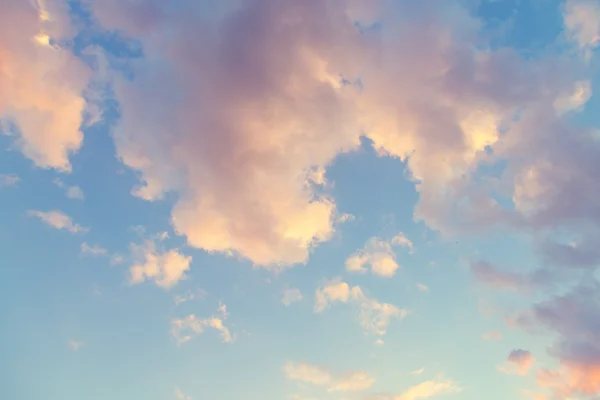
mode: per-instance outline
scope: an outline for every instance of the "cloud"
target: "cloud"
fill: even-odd
[[[532,273],[522,273],[510,272],[499,269],[490,263],[485,261],[472,262],[470,266],[472,274],[477,282],[484,285],[501,289],[505,289],[519,291],[529,291],[545,284],[550,283],[552,278],[548,271],[544,270],[539,270]]]
[[[585,56],[589,58],[591,56],[590,52],[600,44],[600,6],[597,1],[591,0],[567,0],[564,4],[564,11],[563,16],[566,29],[566,33],[569,39],[573,41],[581,50],[585,52]]]
[[[316,386],[326,387],[328,392],[354,392],[367,390],[374,384],[375,379],[371,377],[364,371],[354,371],[334,376],[326,369],[320,366],[304,363],[297,363],[289,362],[284,365],[283,369],[288,379],[312,384]]]
[[[423,382],[410,388],[403,393],[395,396],[391,395],[375,396],[374,395],[373,400],[410,400],[425,399],[445,395],[453,394],[461,392],[462,388],[455,382],[451,380],[441,377],[431,380]]]
[[[498,370],[506,374],[510,374],[527,375],[529,371],[535,362],[535,359],[532,353],[528,351],[520,349],[512,350],[509,355],[505,364],[498,367]]]
[[[171,335],[176,341],[178,345],[188,342],[193,339],[193,337],[200,335],[208,328],[214,329],[219,332],[223,343],[231,343],[234,339],[229,329],[224,324],[229,315],[224,304],[219,304],[218,313],[208,318],[200,319],[194,314],[190,314],[186,317],[181,319],[175,319],[171,321]]]
[[[85,196],[82,190],[79,186],[69,186],[64,183],[61,179],[57,178],[53,180],[53,183],[58,187],[65,190],[65,194],[67,198],[71,199],[84,200]]]
[[[183,393],[179,387],[176,387],[175,390],[175,396],[177,400],[192,400],[192,397],[188,396]]]
[[[416,286],[419,291],[424,293],[429,292],[430,289],[429,288],[427,285],[421,283],[417,283]]]
[[[422,368],[418,370],[416,370],[411,372],[411,375],[421,375],[424,371],[426,369]]]
[[[483,334],[482,337],[484,340],[488,341],[495,340],[493,341],[501,340],[503,337],[502,333],[493,331],[491,331]]]
[[[151,240],[147,240],[141,244],[132,244],[131,246],[134,263],[129,269],[130,275],[130,280],[132,284],[139,284],[147,280],[153,280],[157,286],[168,289],[176,285],[179,280],[186,279],[186,273],[190,268],[192,257],[183,255],[176,249],[162,251],[157,248],[157,244]]]
[[[72,221],[71,217],[58,210],[54,210],[46,212],[34,210],[31,210],[27,212],[29,215],[37,218],[48,225],[56,229],[62,230],[66,230],[72,233],[83,233],[88,231],[88,228],[83,227],[77,224]]]
[[[0,56],[3,61],[3,72],[0,76],[0,118],[15,125],[16,129],[6,132],[15,135],[15,146],[38,166],[44,168],[54,168],[64,172],[72,170],[68,156],[81,148],[83,137],[80,128],[86,108],[86,102],[83,95],[90,77],[90,71],[68,48],[64,48],[59,44],[72,39],[72,35],[66,3],[54,0],[30,2],[15,0],[3,1],[3,11],[0,17]]]
[[[83,242],[80,247],[80,253],[83,255],[102,256],[106,255],[108,251],[104,248],[99,245],[90,245],[85,242]]]
[[[0,174],[0,188],[3,187],[15,186],[16,185],[20,182],[20,177],[14,174]]]
[[[322,312],[328,308],[331,303],[337,302],[346,303],[351,302],[358,310],[358,314],[359,322],[365,331],[380,336],[385,335],[388,326],[392,319],[402,319],[408,314],[407,310],[399,308],[389,303],[382,303],[375,299],[366,296],[359,286],[350,287],[347,283],[337,280],[333,280],[316,290],[314,311],[318,313]]]
[[[303,296],[300,290],[296,288],[292,288],[284,290],[281,298],[281,302],[286,306],[288,306],[295,302],[300,302],[303,298]]]
[[[392,246],[398,246],[407,247],[412,250],[414,244],[401,233],[394,237],[388,242],[375,237],[369,239],[364,248],[360,249],[349,257],[345,262],[346,268],[349,272],[363,273],[367,271],[368,266],[372,273],[379,276],[389,278],[395,275],[396,271],[399,267],[396,261],[396,256]]]
[[[557,338],[549,350],[549,354],[557,358],[561,367],[555,370],[543,369],[538,373],[538,383],[540,387],[549,389],[556,398],[565,398],[571,396],[595,397],[600,395],[600,333],[600,291],[597,283],[591,282],[585,285],[576,286],[566,294],[556,295],[544,301],[534,305],[531,310],[520,315],[515,321],[517,325],[527,329],[538,327],[546,328]]]
[[[83,346],[83,343],[74,339],[72,339],[67,342],[67,346],[73,351],[76,352]]]

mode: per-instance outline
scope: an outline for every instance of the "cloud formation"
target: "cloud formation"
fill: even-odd
[[[399,308],[389,303],[381,303],[376,299],[366,296],[363,291],[359,286],[350,287],[347,283],[339,280],[333,280],[316,290],[314,310],[318,314],[329,308],[330,304],[338,302],[345,303],[351,302],[358,310],[358,314],[359,322],[365,331],[380,336],[386,335],[387,328],[393,319],[402,319],[408,314],[407,310]]]
[[[407,247],[412,250],[413,244],[404,234],[400,233],[392,238],[390,241],[385,241],[379,238],[374,237],[369,239],[363,248],[359,250],[345,260],[346,270],[350,272],[361,273],[365,272],[370,268],[371,272],[375,275],[387,278],[394,276],[399,266],[396,260],[396,256],[392,246],[398,246]]]
[[[353,371],[337,375],[333,375],[326,369],[320,366],[304,363],[297,363],[289,362],[284,365],[283,369],[288,379],[308,383],[326,388],[328,392],[355,392],[367,390],[375,383],[375,379],[363,371]]]
[[[165,289],[171,288],[179,281],[186,278],[185,274],[190,268],[192,257],[183,255],[176,249],[163,251],[157,248],[157,243],[152,240],[146,240],[143,244],[131,244],[132,255],[134,259],[134,264],[129,268],[130,276],[130,282],[133,284],[139,284],[147,280],[153,281],[156,285]]]
[[[289,288],[284,290],[282,294],[281,301],[285,306],[289,306],[293,303],[301,301],[303,298],[303,296],[300,290],[296,288]]]
[[[2,71],[0,75],[0,118],[5,121],[5,134],[15,135],[14,145],[38,166],[44,168],[54,168],[64,172],[71,171],[69,155],[81,148],[83,136],[80,130],[87,105],[83,95],[91,75],[89,69],[66,48],[61,44],[73,37],[66,2],[56,0],[35,1],[7,0],[3,2],[3,8],[0,18],[0,57],[2,61]],[[7,129],[12,124],[16,129]]]
[[[509,355],[505,364],[498,367],[498,370],[506,374],[512,374],[527,375],[529,371],[535,362],[535,359],[532,353],[527,350],[517,349],[512,351]]]
[[[0,174],[0,188],[5,187],[14,186],[18,184],[20,180],[19,176],[15,174]]]
[[[229,315],[224,304],[220,304],[217,313],[211,317],[202,319],[197,317],[195,314],[190,314],[184,318],[180,319],[175,319],[171,321],[171,329],[170,333],[178,345],[180,345],[190,341],[196,336],[201,335],[208,327],[219,332],[221,339],[223,343],[231,343],[234,339],[229,329],[225,324],[225,322],[229,316]]]
[[[88,231],[88,228],[82,227],[81,225],[74,223],[70,217],[61,211],[57,210],[47,211],[47,212],[36,210],[29,210],[28,214],[39,219],[46,224],[56,229],[62,230],[66,230],[72,233],[84,233]]]

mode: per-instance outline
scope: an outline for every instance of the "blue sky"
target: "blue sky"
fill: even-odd
[[[598,109],[596,48],[600,41],[600,4],[597,0],[535,1],[280,0],[206,1],[8,1],[0,14],[0,203],[0,264],[4,275],[0,286],[3,326],[0,336],[0,394],[12,399],[345,400],[489,399],[596,399],[600,389],[600,288],[596,273],[600,258],[596,243],[600,235]]]

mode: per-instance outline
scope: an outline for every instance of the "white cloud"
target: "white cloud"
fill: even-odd
[[[185,343],[193,339],[193,337],[200,335],[208,328],[218,331],[223,343],[230,343],[233,341],[233,337],[230,331],[224,324],[229,315],[224,304],[219,304],[218,313],[208,318],[201,319],[194,314],[190,314],[186,317],[182,319],[175,319],[171,321],[171,334],[176,341],[178,345]]]
[[[286,306],[288,306],[292,304],[293,303],[301,301],[303,298],[303,296],[300,290],[296,288],[290,288],[284,290],[281,298],[281,302]]]
[[[40,211],[36,210],[31,210],[27,212],[31,216],[37,217],[43,222],[52,227],[56,229],[62,230],[66,230],[72,233],[83,233],[88,231],[88,228],[83,227],[73,222],[71,218],[63,212],[56,210],[45,212]]]
[[[157,286],[167,289],[171,288],[179,281],[186,278],[185,274],[190,268],[192,257],[183,255],[177,249],[173,249],[164,251],[159,250],[155,242],[151,240],[146,240],[143,244],[131,244],[134,263],[129,269],[130,275],[130,280],[132,284],[139,284],[147,280],[153,280]]]
[[[416,370],[411,372],[411,375],[421,375],[424,371],[426,369],[422,368],[418,370]]]
[[[0,187],[5,187],[14,186],[20,182],[20,177],[15,174],[0,174]]]
[[[315,312],[319,313],[328,308],[331,303],[337,302],[346,303],[350,302],[359,310],[358,315],[360,324],[364,330],[370,333],[381,336],[386,335],[386,330],[392,319],[403,319],[408,313],[405,309],[400,309],[393,305],[388,303],[382,303],[375,299],[367,297],[359,286],[350,287],[347,283],[337,280],[329,282],[321,288],[317,289],[315,295]]]

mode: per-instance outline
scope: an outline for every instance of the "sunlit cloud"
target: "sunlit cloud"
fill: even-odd
[[[39,219],[46,224],[56,229],[61,230],[66,230],[72,233],[84,233],[88,231],[88,228],[83,227],[73,222],[71,218],[67,215],[61,211],[57,210],[47,211],[47,212],[35,210],[29,210],[28,214]]]

